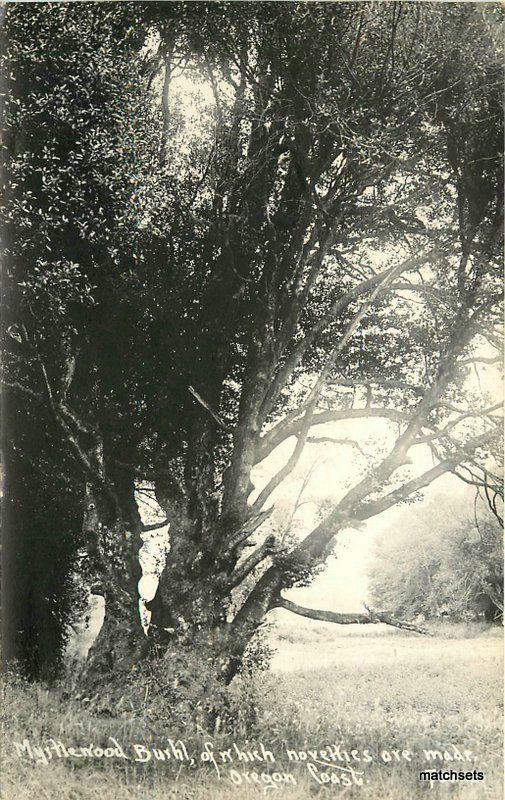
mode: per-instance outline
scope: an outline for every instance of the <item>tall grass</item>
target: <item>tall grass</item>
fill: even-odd
[[[2,795],[5,800],[172,800],[248,800],[266,795],[304,800],[314,796],[382,800],[407,800],[424,797],[498,800],[501,796],[502,725],[501,720],[501,639],[497,634],[454,639],[436,637],[430,640],[393,631],[391,635],[364,637],[350,634],[299,642],[276,638],[284,660],[291,660],[291,670],[259,674],[252,680],[234,685],[237,704],[257,710],[247,729],[238,717],[234,731],[213,733],[177,722],[177,717],[157,718],[155,725],[148,708],[157,698],[146,698],[145,708],[133,710],[119,703],[107,704],[107,687],[103,688],[101,705],[68,700],[63,688],[50,689],[25,683],[14,677],[5,679],[2,718],[4,733]],[[211,741],[216,753],[235,744],[251,749],[260,742],[275,753],[277,763],[233,764],[237,774],[233,783],[229,765],[221,766],[219,779],[214,766],[197,758],[193,768],[178,763],[61,759],[42,766],[16,754],[12,743],[26,738],[37,744],[54,737],[67,745],[109,745],[111,736],[127,748],[133,742],[159,747],[180,736],[197,757]],[[340,744],[343,749],[361,754],[368,749],[373,755],[372,762],[354,764],[363,774],[363,785],[320,784],[303,762],[290,762],[286,755],[286,747],[299,752],[324,749],[328,744]],[[485,772],[484,782],[433,784],[419,782],[419,769],[426,769],[422,749],[451,750],[452,746],[472,752],[473,761],[463,768]],[[274,771],[291,773],[297,785],[278,784],[278,789],[252,782],[251,772]],[[314,657],[311,668],[306,652],[311,647],[314,653],[330,649],[333,660],[318,668]],[[411,750],[411,760],[384,762],[380,753]],[[336,768],[316,765],[316,774],[342,773]],[[456,762],[439,766],[461,768]]]

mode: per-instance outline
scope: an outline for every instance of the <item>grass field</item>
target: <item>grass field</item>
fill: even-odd
[[[248,740],[238,732],[233,737],[201,731],[175,731],[158,724],[155,729],[141,713],[134,716],[119,707],[107,717],[90,714],[85,707],[63,700],[58,691],[7,681],[2,712],[4,731],[2,797],[6,800],[229,800],[268,796],[298,800],[314,797],[359,798],[366,800],[409,800],[413,798],[502,799],[502,639],[500,630],[446,628],[430,639],[379,626],[367,630],[356,627],[343,630],[321,623],[297,624],[281,624],[270,636],[276,651],[270,673],[263,673],[245,687],[237,687],[259,711]],[[38,764],[24,752],[17,753],[14,743],[28,740],[32,749],[52,738],[70,746],[108,746],[112,735],[123,750],[110,757],[53,758],[46,764]],[[484,781],[452,782],[419,782],[419,770],[483,771]],[[180,736],[194,762],[156,759],[153,746],[161,750]],[[266,761],[242,762],[234,745],[242,752],[256,750]],[[439,751],[443,759],[427,760],[424,750]],[[134,751],[133,743],[141,744],[147,750]],[[145,758],[150,754],[149,761],[134,761],[135,756]],[[465,761],[447,759],[461,754]],[[270,751],[275,759],[273,764],[265,750]]]

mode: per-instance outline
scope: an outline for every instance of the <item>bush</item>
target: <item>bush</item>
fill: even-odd
[[[383,535],[377,544],[374,562],[369,574],[372,601],[375,607],[394,612],[397,616],[409,619],[421,616],[427,619],[445,617],[455,620],[475,620],[483,618],[487,621],[497,621],[503,617],[503,542],[501,528],[490,518],[476,526],[473,522],[459,523],[455,521],[445,529],[425,523]]]

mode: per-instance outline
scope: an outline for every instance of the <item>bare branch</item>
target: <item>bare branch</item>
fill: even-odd
[[[375,407],[366,407],[355,409],[339,409],[322,411],[314,414],[311,420],[311,427],[332,422],[355,419],[372,418],[386,419],[398,422],[404,422],[409,420],[409,416],[404,412],[398,409]],[[296,419],[302,412],[304,408],[297,408],[261,437],[257,450],[257,463],[267,457],[274,449],[291,436],[298,436],[302,427],[302,419]]]
[[[169,524],[169,520],[168,519],[164,519],[164,520],[155,523],[145,524],[141,527],[143,532],[147,532],[160,529],[164,527]]]
[[[364,520],[383,512],[392,506],[433,482],[436,478],[449,471],[453,470],[468,453],[486,444],[496,437],[496,432],[488,432],[467,442],[463,451],[445,459],[413,480],[407,482],[378,500],[356,507],[352,516],[359,520]]]
[[[114,490],[105,477],[102,468],[98,463],[94,463],[81,444],[77,434],[83,432],[89,435],[91,431],[77,417],[59,397],[53,392],[45,364],[40,354],[35,334],[31,339],[23,326],[26,344],[33,353],[40,368],[50,408],[56,423],[65,435],[67,442],[74,457],[84,474],[93,484],[101,489],[108,498],[119,518],[121,518],[120,504]],[[94,436],[96,444],[96,431]]]
[[[252,507],[253,512],[259,511],[272,493],[280,484],[293,470],[298,462],[307,440],[308,432],[311,426],[311,421],[313,417],[313,404],[306,412],[302,421],[301,430],[292,454],[285,465],[273,476],[261,492]]]
[[[457,476],[461,480],[469,485],[479,488],[483,488],[490,485],[490,484],[486,483],[486,479],[477,475],[466,465],[458,464],[456,468],[453,470],[453,474]],[[470,477],[461,474],[458,470],[463,470],[467,471]],[[497,484],[491,484],[493,492],[499,488]]]
[[[382,388],[391,388],[411,391],[421,393],[425,391],[425,387],[418,384],[411,384],[383,378],[380,376],[370,376],[372,377],[361,379],[348,379],[342,378],[332,379],[330,385],[339,385],[348,387],[361,386],[368,387],[366,386],[376,385]]]
[[[430,411],[437,402],[452,380],[455,369],[455,358],[466,346],[474,330],[465,311],[461,316],[458,324],[455,328],[449,345],[445,354],[441,357],[435,381],[427,388],[424,395],[411,415],[404,431],[400,434],[388,455],[367,475],[352,488],[347,493],[338,505],[337,517],[343,511],[351,510],[366,497],[378,489],[388,480],[399,467],[409,462],[408,452],[413,443],[426,425]],[[457,458],[456,463],[462,459]]]
[[[233,428],[229,427],[211,407],[192,386],[188,386],[188,390],[193,397],[207,410],[219,426],[228,432],[233,432]]]
[[[373,612],[367,609],[367,613],[341,613],[304,607],[294,603],[284,598],[280,597],[272,604],[271,608],[283,608],[298,615],[311,619],[334,623],[347,625],[352,624],[376,624],[381,623],[429,636],[432,636],[429,631],[412,623],[395,619],[393,615],[387,612]]]
[[[412,283],[407,281],[393,283],[390,291],[408,291],[426,295],[430,298],[447,306],[453,306],[456,302],[456,298],[444,291],[425,283]]]
[[[499,356],[494,357],[483,357],[466,359],[461,361],[457,361],[457,367],[461,367],[478,364],[499,364],[503,363],[503,359]]]
[[[316,437],[318,436],[307,437],[307,443],[315,444],[324,443],[329,443],[333,444],[340,445],[350,446],[358,450],[362,455],[367,456],[367,455],[361,447],[357,441],[350,439],[342,439],[329,436],[324,436]]]
[[[461,423],[463,420],[475,417],[484,417],[489,415],[493,412],[504,406],[501,402],[485,409],[469,411],[460,415],[457,419],[452,420],[443,428],[425,436],[418,437],[413,441],[412,446],[414,446],[427,443],[446,436],[448,432]]]

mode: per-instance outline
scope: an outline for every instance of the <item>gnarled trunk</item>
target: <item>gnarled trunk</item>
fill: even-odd
[[[88,655],[86,673],[89,683],[97,682],[106,672],[128,670],[146,650],[146,638],[140,619],[138,583],[141,576],[139,553],[142,542],[141,535],[142,525],[134,497],[134,483],[133,474],[122,471],[112,471],[115,503],[111,503],[111,498],[95,487],[87,485],[84,530],[87,541],[89,577],[93,593],[103,595],[105,602],[105,613],[103,625]]]

